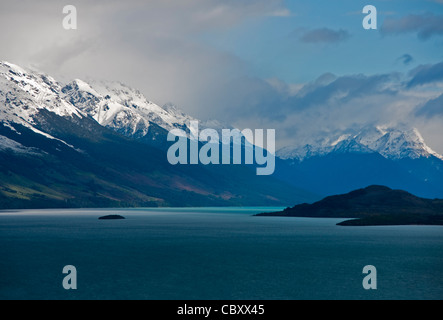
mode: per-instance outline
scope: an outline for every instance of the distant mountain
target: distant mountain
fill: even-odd
[[[314,143],[295,148],[287,147],[279,150],[277,154],[281,159],[301,161],[318,156],[323,156],[332,153],[355,153],[366,154],[377,153],[390,160],[413,159],[426,158],[435,157],[443,161],[443,156],[439,154],[427,146],[419,131],[415,128],[394,128],[378,126],[377,127],[369,126],[359,131],[340,133],[334,134],[319,140]]]
[[[351,131],[334,134],[307,145],[295,148],[285,148],[278,151],[277,156],[281,159],[275,176],[296,186],[302,186],[310,191],[325,195],[329,195],[343,193],[369,185],[384,185],[396,189],[403,189],[423,197],[431,198],[438,197],[443,197],[443,157],[428,146],[417,129],[411,128],[368,127],[356,131]]]
[[[392,225],[443,225],[443,200],[432,200],[420,198],[401,190],[393,190],[389,188],[381,186],[371,186],[364,189],[360,189],[343,195],[331,196],[312,204],[303,204],[288,208],[281,212],[259,214],[259,216],[307,217],[322,218],[354,218],[338,225],[351,226]]]
[[[152,102],[138,91],[121,83],[76,80],[62,84],[50,76],[37,71],[28,70],[6,62],[0,62],[0,207],[66,206],[215,205],[286,205],[293,202],[308,202],[317,200],[323,196],[345,193],[369,185],[385,185],[394,189],[401,189],[426,198],[443,198],[443,157],[429,147],[417,129],[412,128],[368,127],[331,134],[309,144],[293,148],[285,148],[277,152],[276,171],[272,177],[256,177],[255,166],[171,166],[166,160],[166,152],[170,145],[166,138],[169,130],[176,128],[190,132],[189,122],[195,119],[171,104],[160,106]],[[214,120],[200,123],[200,129],[211,128],[219,130],[232,127]]]
[[[63,98],[68,101],[77,108],[95,120],[101,125],[111,129],[127,137],[136,139],[163,149],[168,145],[165,143],[168,132],[173,129],[181,129],[188,133],[193,129],[189,127],[191,121],[199,121],[199,129],[202,130],[208,128],[217,129],[221,131],[222,127],[230,130],[231,126],[223,125],[216,120],[208,121],[201,121],[186,114],[173,104],[169,103],[162,107],[150,101],[142,94],[138,91],[123,84],[118,82],[105,82],[91,81],[87,83],[81,80],[77,79],[62,88]]]
[[[66,85],[45,74],[27,69],[5,62],[0,62],[0,208],[96,207],[149,206],[210,206],[285,205],[295,198],[301,202],[316,199],[315,195],[272,178],[256,176],[254,168],[242,165],[230,166],[173,166],[168,163],[165,151],[168,147],[166,135],[170,128],[182,128],[188,131],[187,122],[191,118],[170,105],[162,108],[149,101],[140,92],[118,83],[99,83],[89,84],[78,79]]]

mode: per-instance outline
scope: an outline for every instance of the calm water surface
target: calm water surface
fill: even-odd
[[[197,208],[185,209],[36,210],[0,212],[0,299],[407,299],[443,299],[443,226],[376,227],[345,227],[335,226],[341,219],[326,219],[255,217],[251,215],[268,210],[273,211],[281,208]],[[364,265],[375,265],[378,273],[378,290],[366,291],[362,286]],[[64,290],[62,285],[64,265],[75,265],[78,273],[78,290]],[[127,220],[105,221],[96,218],[110,214],[124,215]]]

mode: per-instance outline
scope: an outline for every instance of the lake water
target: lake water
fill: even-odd
[[[278,208],[232,208],[222,209],[201,208],[195,209],[34,210],[9,212],[0,212],[0,299],[259,299],[443,299],[443,226],[372,227],[337,227],[338,219],[321,219],[266,217],[254,217],[253,214]],[[377,269],[377,290],[364,291],[362,270],[365,265],[374,265]],[[62,284],[65,275],[61,272],[66,264],[77,268],[77,290],[64,290]],[[110,214],[124,215],[126,220],[104,221],[96,218]]]

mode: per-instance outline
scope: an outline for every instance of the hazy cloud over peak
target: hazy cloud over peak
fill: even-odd
[[[243,79],[230,88],[236,93],[229,102],[225,115],[233,115],[229,120],[240,127],[257,127],[264,126],[278,129],[279,146],[290,145],[304,145],[329,132],[368,125],[393,125],[404,123],[424,129],[432,122],[438,121],[432,116],[443,114],[442,96],[434,101],[438,90],[424,90],[409,86],[407,80],[414,79],[414,75],[429,80],[424,74],[425,70],[432,70],[436,65],[416,68],[408,74],[392,73],[378,74],[369,76],[361,74],[338,76],[328,73],[309,83],[304,84],[295,91],[289,90],[290,86],[278,81],[266,82],[259,79]],[[442,150],[441,140],[430,140],[431,144],[438,150]],[[241,109],[241,117],[235,110]]]

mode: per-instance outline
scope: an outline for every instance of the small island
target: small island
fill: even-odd
[[[384,186],[371,186],[366,188],[353,191],[347,194],[328,197],[318,202],[311,204],[300,204],[280,212],[262,213],[255,216],[307,217],[314,218],[337,218],[350,219],[337,224],[343,226],[376,226],[399,225],[443,225],[443,199],[426,199],[415,196],[405,191],[399,190],[393,190]]]
[[[97,218],[100,220],[122,220],[126,219],[125,217],[118,215],[106,215],[108,216],[104,216]]]

